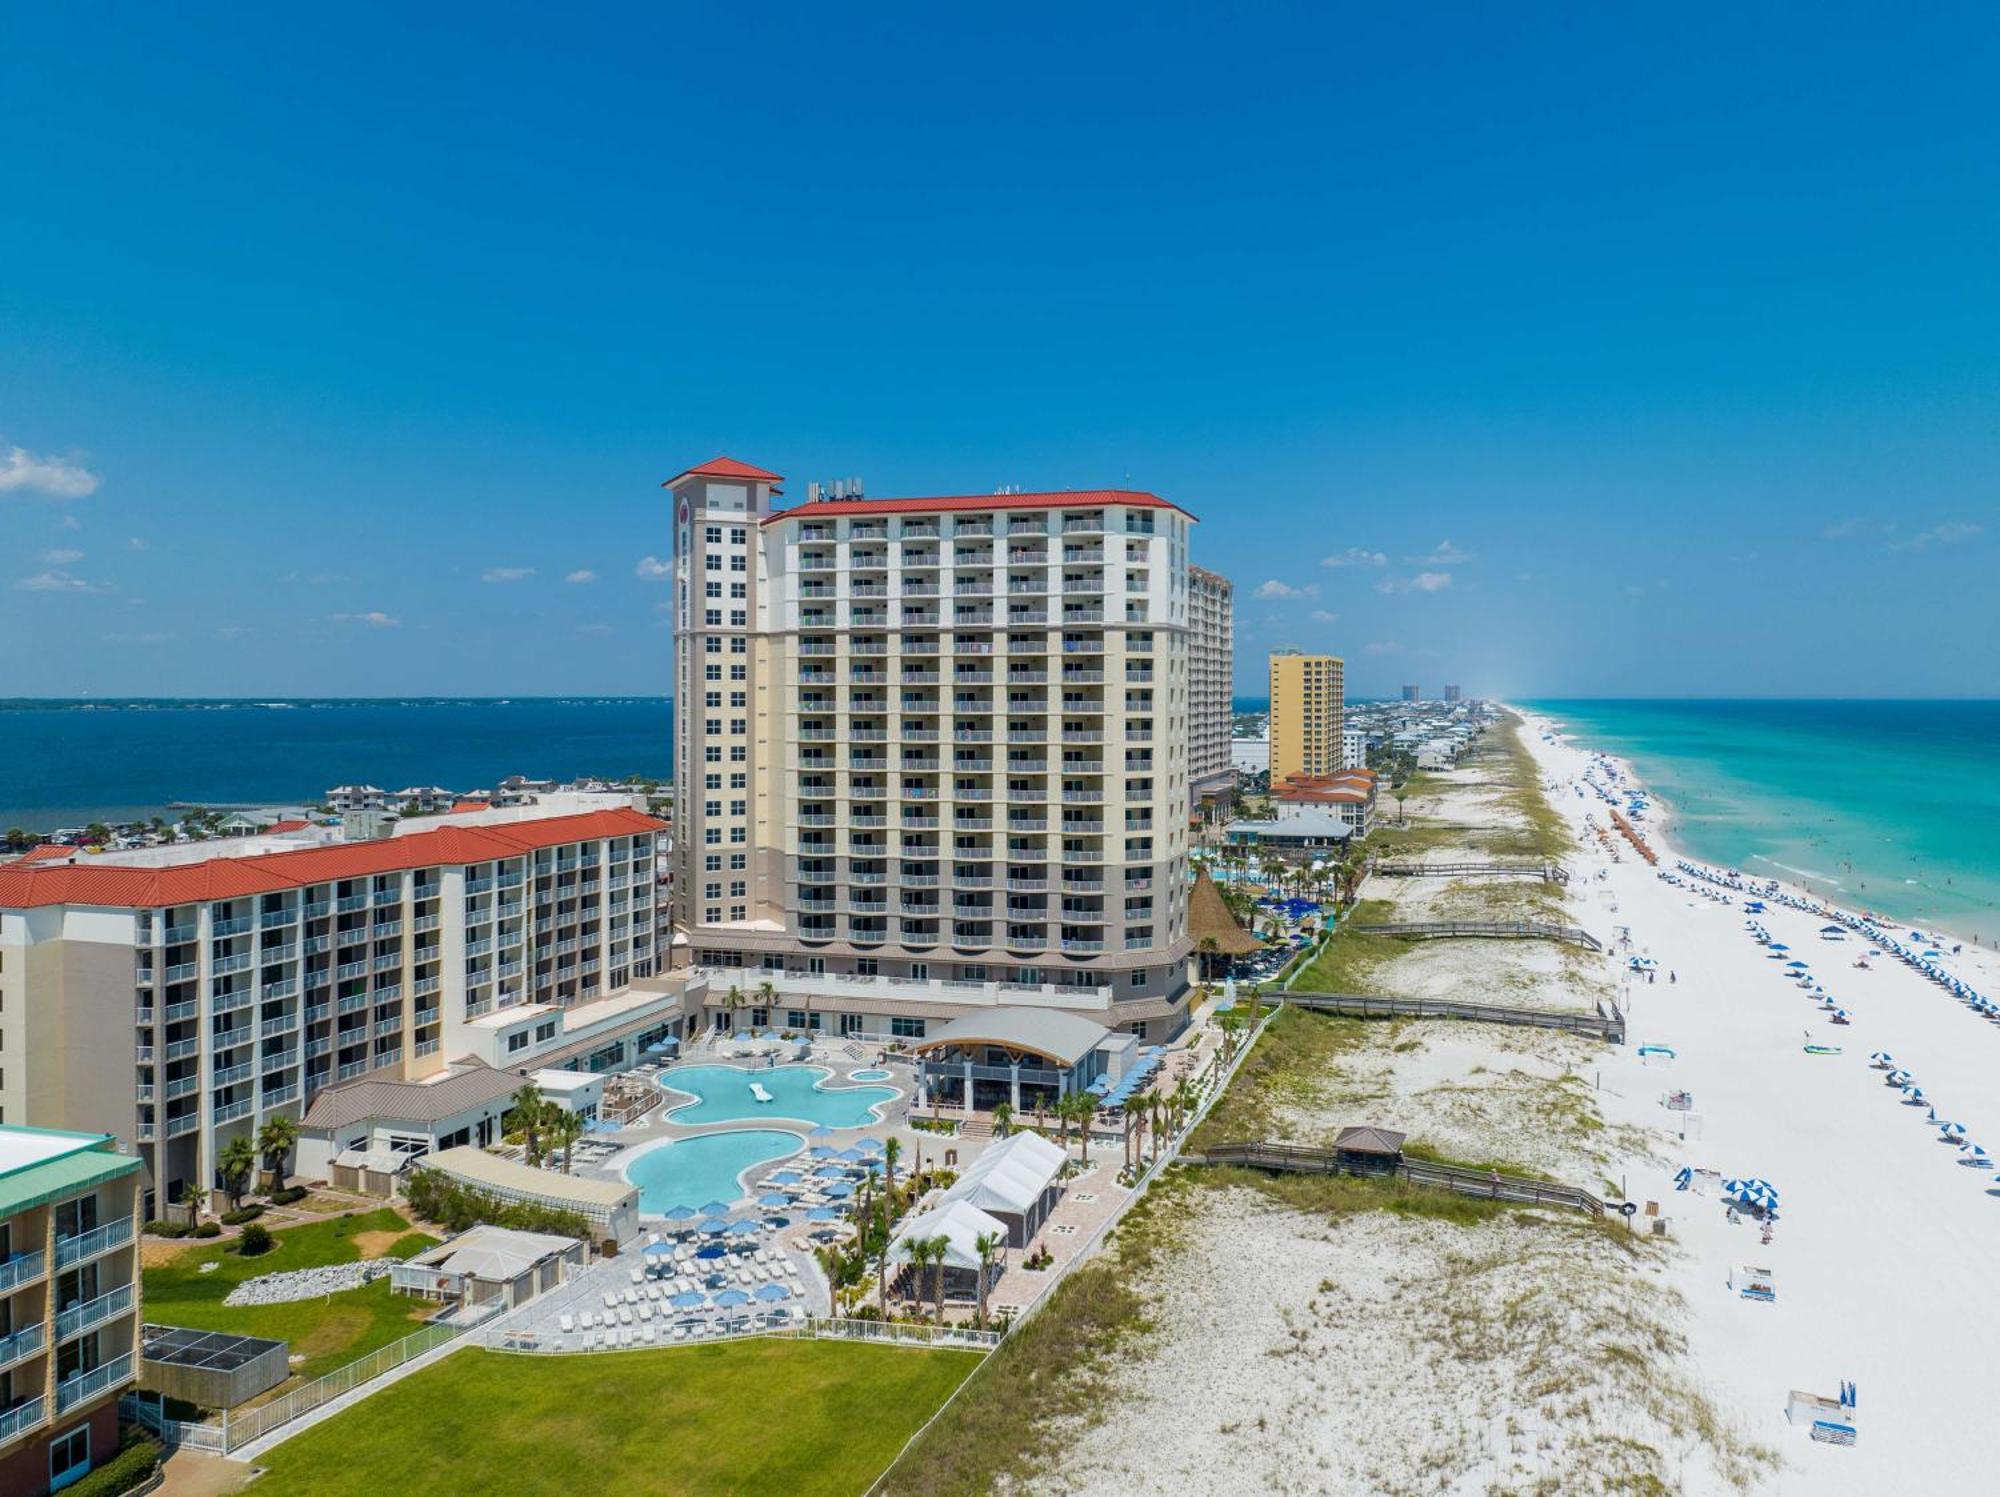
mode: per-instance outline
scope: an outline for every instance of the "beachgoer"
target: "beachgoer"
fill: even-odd
[[[1677,977],[1674,971],[1670,968],[1670,985],[1675,985],[1677,982]]]

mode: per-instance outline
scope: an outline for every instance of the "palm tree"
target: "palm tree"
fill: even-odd
[[[1148,1104],[1145,1098],[1137,1096],[1128,1096],[1122,1104],[1121,1109],[1124,1116],[1125,1130],[1126,1162],[1129,1167],[1135,1167],[1133,1140],[1135,1135],[1135,1122],[1139,1121],[1147,1110]]]
[[[5,843],[8,850],[20,850],[28,846],[31,840],[29,833],[25,830],[17,826],[8,829],[5,834]]]
[[[1001,1233],[983,1233],[975,1238],[975,1248],[979,1256],[979,1268],[977,1314],[977,1325],[982,1330],[986,1328],[989,1270],[998,1250],[1003,1244],[1005,1239]]]
[[[899,1137],[892,1135],[884,1142],[883,1158],[886,1181],[886,1191],[892,1214],[897,1197],[896,1170],[902,1153],[902,1145]]]
[[[876,1254],[876,1265],[878,1280],[878,1300],[884,1320],[889,1318],[890,1308],[886,1290],[886,1273],[891,1248],[890,1219],[892,1211],[886,1202],[884,1208],[884,1232]]]
[[[940,1234],[927,1239],[928,1250],[927,1257],[932,1266],[935,1318],[938,1325],[943,1326],[944,1270],[951,1245],[948,1237]]]
[[[559,1148],[562,1153],[564,1174],[571,1173],[573,1147],[586,1131],[584,1120],[580,1115],[559,1107],[549,1107],[545,1121],[546,1141],[551,1151]]]
[[[732,984],[728,990],[725,1001],[725,1006],[729,1016],[729,1027],[733,1033],[737,1025],[737,1015],[747,1001],[738,985]]]
[[[238,1135],[227,1143],[218,1157],[216,1168],[230,1201],[232,1211],[240,1208],[242,1197],[247,1183],[254,1171],[258,1162],[256,1149],[248,1135]]]
[[[1081,1163],[1087,1165],[1090,1136],[1090,1126],[1098,1110],[1097,1097],[1088,1091],[1073,1093],[1065,1100],[1070,1114],[1076,1120],[1081,1143]]]
[[[513,1110],[512,1121],[525,1132],[525,1159],[530,1166],[538,1165],[542,1158],[540,1133],[546,1103],[537,1086],[530,1082],[523,1085],[512,1097]]]
[[[993,1129],[996,1135],[1001,1138],[1007,1137],[1011,1131],[1014,1115],[1014,1110],[1010,1103],[1004,1101],[996,1104],[991,1111]]]
[[[769,1024],[769,1012],[777,1006],[778,992],[773,982],[767,978],[758,985],[756,995],[759,1005],[767,1010],[767,1027]]]
[[[281,1114],[270,1117],[258,1131],[255,1148],[262,1157],[270,1189],[275,1190],[282,1188],[286,1174],[287,1160],[298,1139],[298,1124],[293,1118]]]
[[[1201,958],[1201,969],[1204,980],[1214,978],[1216,962],[1221,953],[1219,941],[1214,935],[1203,935],[1197,944],[1197,950]]]

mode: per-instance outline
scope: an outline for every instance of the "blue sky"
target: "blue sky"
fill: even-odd
[[[582,14],[494,5],[271,11],[15,6],[0,25],[0,140],[9,224],[0,234],[0,695],[664,691],[663,584],[643,574],[669,544],[659,479],[721,451],[806,479],[861,474],[877,495],[1128,484],[1166,494],[1203,517],[1196,557],[1238,581],[1239,688],[1258,691],[1264,650],[1287,643],[1346,654],[1356,695],[1414,680],[1508,695],[2000,694],[2000,451],[2000,127],[1990,103],[2000,16],[1990,5],[1676,13],[1619,8],[1391,7],[585,7]]]

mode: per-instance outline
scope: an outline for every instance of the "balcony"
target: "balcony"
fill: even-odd
[[[58,1416],[128,1381],[133,1376],[133,1356],[128,1352],[109,1359],[93,1370],[75,1375],[57,1385],[57,1412]]]
[[[39,1323],[35,1323],[10,1336],[0,1338],[0,1370],[40,1351],[44,1344],[44,1327]]]
[[[72,1305],[58,1312],[56,1319],[56,1341],[60,1343],[113,1317],[131,1311],[134,1301],[132,1285],[128,1282],[90,1300]]]
[[[46,1258],[44,1252],[38,1249],[19,1253],[0,1261],[0,1293],[6,1293],[40,1279],[46,1268]]]
[[[38,1395],[9,1410],[0,1413],[0,1447],[15,1437],[42,1425],[46,1418],[45,1398]]]
[[[61,1270],[99,1256],[131,1242],[133,1235],[133,1220],[129,1216],[118,1218],[89,1231],[56,1239],[56,1268]]]

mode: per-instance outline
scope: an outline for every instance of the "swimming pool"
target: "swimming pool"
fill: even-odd
[[[734,1130],[648,1144],[627,1158],[621,1169],[625,1179],[640,1190],[640,1212],[657,1217],[676,1205],[697,1209],[715,1199],[732,1205],[747,1195],[739,1177],[747,1170],[800,1151],[805,1143],[799,1134],[777,1130]]]
[[[869,1082],[886,1081],[890,1079],[893,1073],[885,1069],[867,1069],[854,1071],[849,1074],[848,1080],[858,1082]]]
[[[696,1125],[735,1121],[786,1119],[839,1128],[871,1127],[881,1120],[876,1108],[899,1096],[898,1088],[881,1086],[821,1088],[832,1073],[824,1067],[793,1065],[755,1070],[726,1065],[694,1065],[669,1070],[656,1079],[665,1089],[692,1094],[697,1101],[671,1106],[666,1116],[676,1124]],[[772,1100],[761,1103],[751,1089],[753,1085],[762,1088]]]

